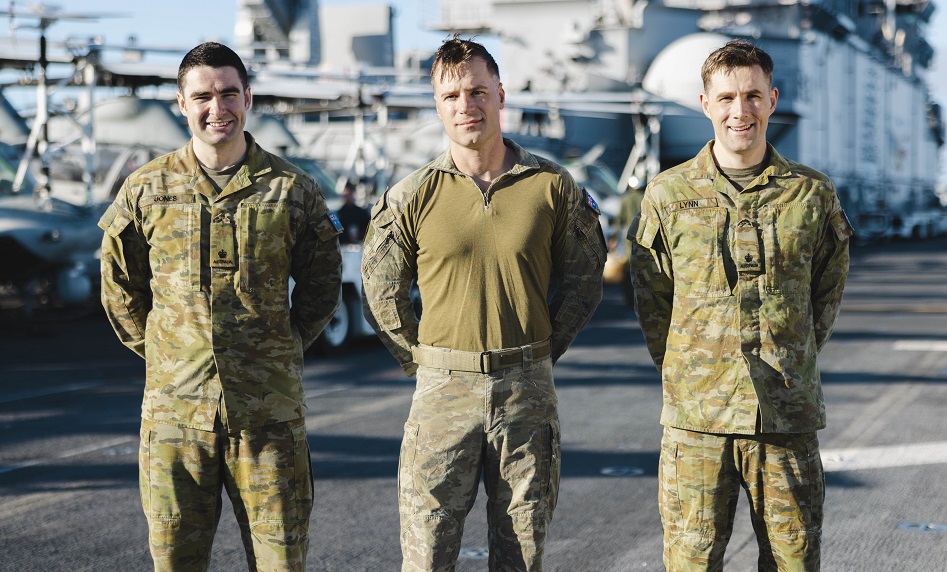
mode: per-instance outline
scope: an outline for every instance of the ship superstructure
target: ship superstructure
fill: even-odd
[[[601,101],[603,94],[629,94],[627,109],[617,114],[562,110],[563,145],[586,149],[598,142],[608,142],[610,161],[658,156],[662,169],[689,158],[713,135],[710,124],[699,110],[699,67],[710,51],[732,37],[745,37],[756,42],[773,56],[776,65],[775,84],[780,93],[778,109],[768,136],[782,154],[830,174],[861,237],[924,236],[943,231],[943,212],[934,192],[939,151],[945,140],[940,108],[931,100],[925,80],[935,52],[924,36],[935,6],[928,0],[440,0],[429,25],[437,29],[496,35],[500,40],[503,82],[509,93],[587,93],[590,101]],[[656,147],[645,152],[633,148],[637,139]],[[649,114],[661,117],[659,125],[642,119]],[[636,171],[636,165],[625,164],[625,175]]]

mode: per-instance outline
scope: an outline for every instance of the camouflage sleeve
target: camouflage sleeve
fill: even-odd
[[[840,309],[843,292],[849,269],[849,240],[853,230],[844,212],[839,208],[829,218],[829,223],[822,241],[815,255],[811,288],[812,307],[817,348],[820,352],[832,334]]]
[[[416,277],[416,256],[405,240],[404,234],[395,222],[396,214],[387,203],[388,196],[387,192],[372,209],[372,219],[364,241],[362,267],[363,293],[363,308],[365,316],[382,341],[399,363],[408,376],[414,376],[418,366],[413,361],[411,350],[418,342],[418,319],[410,299],[410,288]]]
[[[550,343],[551,358],[554,363],[565,353],[575,338],[591,318],[602,297],[604,265],[606,257],[606,245],[599,219],[600,213],[598,207],[585,191],[578,189],[571,178],[564,176],[563,181],[569,200],[566,223],[553,240],[553,258],[555,286],[549,305],[552,328]]]
[[[101,300],[107,316],[120,341],[140,356],[145,357],[145,334],[147,317],[152,307],[152,298],[150,286],[151,274],[148,258],[148,244],[135,223],[134,210],[130,202],[127,189],[123,186],[116,198],[103,215],[97,225],[104,230],[101,252]]]
[[[670,257],[665,247],[661,232],[660,218],[645,196],[639,214],[632,223],[627,237],[631,242],[630,270],[634,287],[635,307],[641,329],[650,354],[659,371],[662,367],[671,319],[673,300],[673,274]]]
[[[316,198],[313,202],[310,212],[293,249],[291,275],[296,283],[292,293],[291,322],[301,335],[303,347],[308,349],[328,323],[338,308],[341,300],[341,255],[338,237],[341,232],[341,226],[327,208],[321,193],[315,191]]]

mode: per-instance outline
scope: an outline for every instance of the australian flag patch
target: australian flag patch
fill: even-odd
[[[593,197],[588,192],[583,189],[584,193],[585,191],[587,205],[594,210],[597,214],[601,214],[600,209]]]
[[[328,217],[337,231],[341,233],[344,230],[342,225],[337,216],[334,212],[329,212]]]

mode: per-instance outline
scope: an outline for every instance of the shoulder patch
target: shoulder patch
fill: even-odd
[[[597,203],[589,192],[583,189],[585,196],[587,206],[591,208],[596,214],[600,215],[601,211]]]
[[[329,212],[328,217],[331,222],[337,231],[341,233],[343,231],[343,227],[339,220],[335,212]]]

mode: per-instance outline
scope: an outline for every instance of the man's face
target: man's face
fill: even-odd
[[[472,149],[479,149],[500,139],[500,111],[504,106],[505,93],[501,85],[489,71],[485,62],[480,58],[475,58],[458,69],[456,74],[434,81],[433,86],[437,112],[443,123],[446,133],[453,144]]]
[[[199,66],[189,70],[185,76],[183,90],[176,93],[181,112],[187,119],[189,127],[194,137],[200,142],[211,147],[222,148],[242,138],[251,99],[250,88],[244,88],[237,70],[232,67],[215,68],[208,66]]]
[[[769,117],[775,110],[778,93],[759,66],[733,68],[729,70],[719,70],[713,74],[707,90],[699,96],[704,113],[712,122],[715,135],[714,155],[721,167],[751,167],[763,161],[766,149],[766,131]]]

